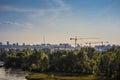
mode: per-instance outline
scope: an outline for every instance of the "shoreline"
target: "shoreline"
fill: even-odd
[[[54,72],[56,73],[50,72],[48,73],[39,73],[31,74],[25,77],[27,80],[104,80],[104,77],[91,74],[84,74],[70,73],[60,73],[56,72],[58,73]]]

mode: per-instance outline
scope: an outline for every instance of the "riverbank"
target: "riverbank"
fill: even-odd
[[[26,77],[27,80],[103,80],[105,79],[101,76],[91,75],[81,75],[70,73],[53,73],[55,74],[51,73],[40,73],[36,74],[31,74],[27,76]]]

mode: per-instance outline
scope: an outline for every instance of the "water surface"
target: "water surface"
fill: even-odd
[[[17,69],[12,70],[14,69],[6,69],[2,67],[1,69],[0,67],[0,80],[26,80],[25,77],[27,74],[28,73]]]

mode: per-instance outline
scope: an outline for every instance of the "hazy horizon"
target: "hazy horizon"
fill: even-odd
[[[45,36],[45,42],[48,43],[58,44],[59,43],[67,43],[74,44],[74,41],[71,41],[70,38],[74,38],[76,36],[79,38],[96,37],[100,39],[98,40],[83,40],[85,41],[78,40],[78,44],[81,44],[82,42],[97,41],[109,41],[111,45],[112,44],[116,44],[120,45],[120,36],[119,38],[120,30],[120,0],[0,0],[0,42],[6,43],[8,41],[11,43],[15,43],[17,42],[21,44],[23,43],[30,44],[39,44],[44,43],[43,37]]]

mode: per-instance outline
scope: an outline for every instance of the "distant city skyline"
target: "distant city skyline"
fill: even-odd
[[[53,44],[34,44],[32,45],[23,43],[21,46],[19,43],[10,43],[8,40],[6,44],[2,44],[2,42],[0,42],[0,50],[1,48],[7,50],[8,51],[12,49],[23,50],[27,49],[34,50],[34,49],[38,50],[49,49],[50,51],[63,50],[77,50],[75,49],[79,50],[83,47],[91,47],[98,51],[103,51],[104,49],[104,51],[109,49],[113,47],[119,47],[120,45],[107,45],[103,44],[106,42],[101,42],[101,45],[96,45],[92,46],[91,42],[90,44],[82,45],[77,45],[75,46],[74,44],[74,46],[68,43]]]
[[[79,38],[96,37],[100,39],[98,40],[78,40],[78,44],[81,44],[82,42],[97,41],[109,41],[111,45],[112,44],[116,44],[120,45],[120,36],[119,38],[120,30],[120,0],[0,0],[0,42],[6,43],[8,41],[12,43],[16,43],[23,44],[23,43],[30,44],[39,44],[44,43],[44,38],[43,38],[45,35],[45,42],[53,44],[66,43],[74,44],[74,42],[69,39],[72,37],[78,36]]]

